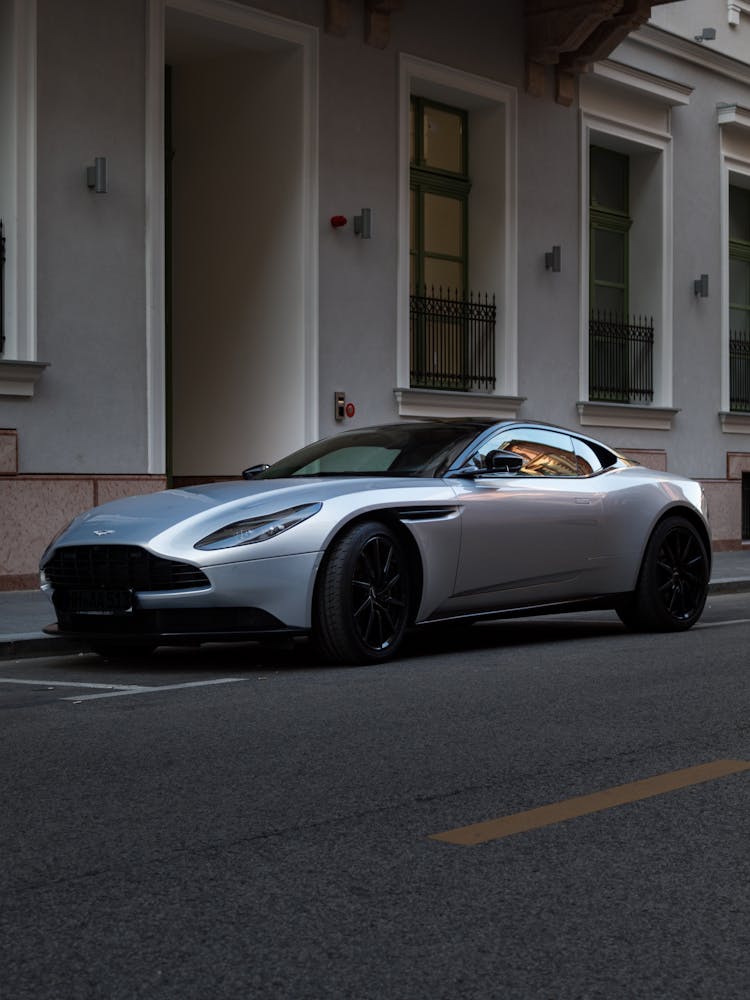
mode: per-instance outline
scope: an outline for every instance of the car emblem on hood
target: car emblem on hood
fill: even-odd
[[[98,536],[103,536],[112,534],[116,533],[114,529],[104,529],[100,530],[94,530],[94,534]]]

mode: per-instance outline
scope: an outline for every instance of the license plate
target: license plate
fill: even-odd
[[[111,615],[133,612],[133,593],[129,590],[82,589],[67,591],[57,596],[61,598],[59,603],[65,611],[72,613]]]

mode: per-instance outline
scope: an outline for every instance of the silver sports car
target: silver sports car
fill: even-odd
[[[677,630],[690,628],[702,614],[710,573],[711,553],[705,501],[699,484],[688,479],[640,467],[594,439],[540,423],[460,419],[404,423],[345,432],[312,444],[273,465],[248,468],[239,480],[112,501],[77,517],[50,545],[41,559],[42,586],[54,604],[58,622],[47,631],[85,639],[102,655],[151,650],[159,644],[256,639],[311,634],[326,660],[343,663],[378,662],[394,656],[410,626],[598,608],[614,608],[627,627],[643,630]]]

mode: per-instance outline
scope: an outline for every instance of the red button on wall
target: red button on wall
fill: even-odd
[[[345,409],[346,417],[351,418],[355,415],[356,409],[354,404],[350,402],[346,404]]]

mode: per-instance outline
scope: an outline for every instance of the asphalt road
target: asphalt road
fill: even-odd
[[[288,653],[242,647],[159,653],[149,664],[107,664],[92,655],[0,663],[0,996],[5,1000],[329,998],[422,1000],[473,998],[712,998],[750,996],[749,770],[730,774],[574,818],[524,832],[471,846],[444,843],[431,835],[717,761],[750,761],[750,595],[712,597],[701,625],[685,635],[631,636],[608,613],[482,626],[415,637],[398,663],[345,670],[318,666],[303,645]]]

